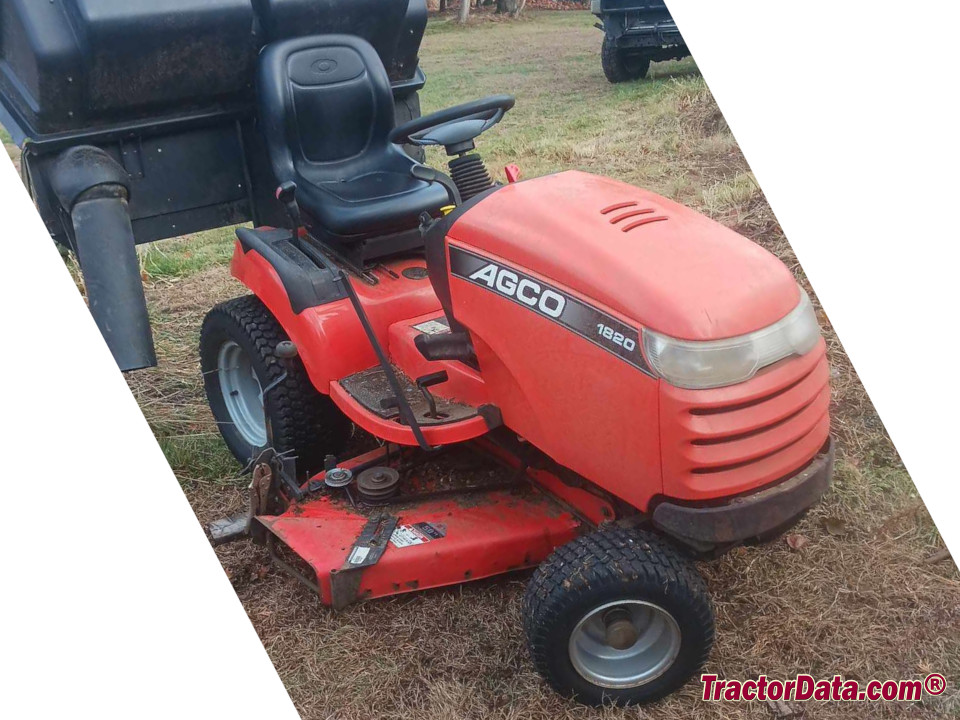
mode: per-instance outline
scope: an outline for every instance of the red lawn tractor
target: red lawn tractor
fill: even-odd
[[[778,535],[821,498],[833,468],[826,351],[810,301],[783,263],[742,236],[670,200],[608,178],[571,170],[521,182],[510,165],[505,184],[493,182],[473,142],[512,109],[514,98],[496,95],[395,126],[390,86],[381,61],[366,41],[343,34],[280,41],[266,47],[259,59],[258,122],[290,227],[239,229],[231,273],[253,293],[214,307],[202,327],[201,359],[209,402],[228,447],[253,472],[250,511],[210,526],[215,543],[250,536],[336,610],[359,601],[535,568],[524,599],[524,624],[533,663],[554,689],[587,704],[649,702],[684,684],[706,662],[715,632],[711,602],[692,560]],[[442,146],[450,158],[447,175],[406,155],[402,147]]]

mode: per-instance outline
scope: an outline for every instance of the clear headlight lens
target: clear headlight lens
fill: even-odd
[[[761,369],[791,355],[803,355],[814,348],[820,337],[820,330],[815,312],[809,298],[802,288],[798,288],[800,292],[800,301],[797,307],[781,320],[768,327],[747,335],[715,341],[688,341],[675,339],[647,329],[643,329],[643,341],[646,358],[654,371],[667,382],[681,388],[702,389],[733,385],[750,379]]]

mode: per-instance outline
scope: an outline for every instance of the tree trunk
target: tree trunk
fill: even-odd
[[[462,23],[466,23],[469,17],[470,7],[471,0],[460,0],[460,6],[458,18],[458,22]]]
[[[439,0],[438,11],[442,13],[447,11],[447,0]]]
[[[519,16],[527,0],[497,0],[497,14],[508,14],[514,18]]]

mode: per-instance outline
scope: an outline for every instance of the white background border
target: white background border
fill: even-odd
[[[15,173],[8,163],[0,162],[0,198],[5,234],[0,286],[4,321],[0,373],[4,380],[4,518],[0,526],[5,553],[3,593],[4,717],[164,717],[296,718],[293,706]],[[955,34],[959,19],[954,4],[868,2],[816,5],[759,0],[669,1],[684,35],[945,539],[955,549],[960,547],[960,506],[957,331],[958,151]]]

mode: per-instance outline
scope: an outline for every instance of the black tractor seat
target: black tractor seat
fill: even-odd
[[[330,182],[299,182],[297,196],[301,209],[329,234],[340,236],[362,236],[394,232],[417,227],[420,214],[425,211],[435,216],[441,207],[450,203],[449,195],[442,186],[417,180],[408,174],[409,163],[400,162],[398,171],[378,170]]]
[[[410,169],[419,164],[387,139],[394,127],[394,106],[391,85],[378,55],[370,44],[358,37],[343,35],[318,35],[282,41],[267,46],[261,54],[259,72],[259,118],[278,186],[293,181],[305,226],[316,239],[347,255],[359,255],[364,262],[421,244],[418,228],[422,212],[436,217],[451,200],[444,186],[413,178]]]

